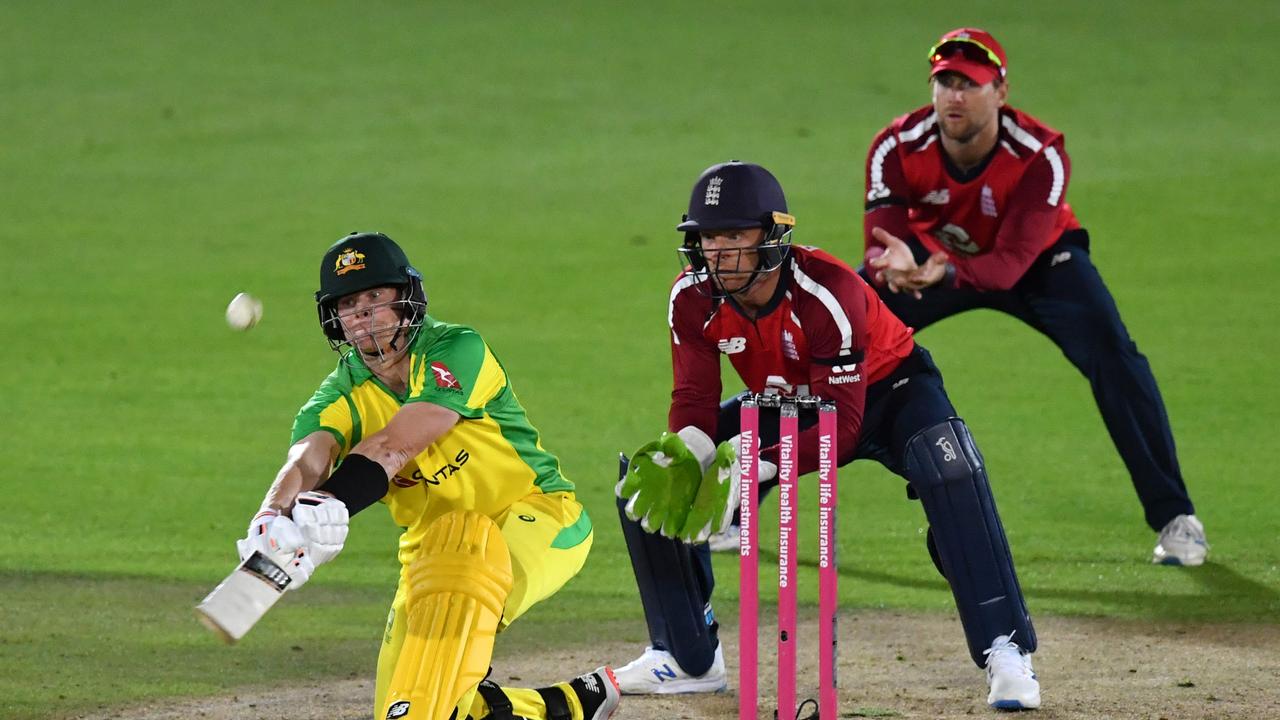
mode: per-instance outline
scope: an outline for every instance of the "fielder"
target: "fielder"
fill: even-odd
[[[316,297],[321,325],[333,349],[343,352],[337,366],[295,418],[289,455],[239,547],[242,560],[257,549],[287,566],[294,589],[306,581],[315,567],[336,557],[346,538],[348,516],[381,501],[404,531],[399,542],[400,578],[386,627],[378,662],[374,719],[434,720],[473,719],[604,720],[618,707],[619,694],[610,669],[604,667],[568,682],[534,690],[499,687],[486,679],[496,634],[540,601],[552,595],[582,568],[592,543],[592,525],[555,457],[545,450],[516,397],[501,363],[474,329],[431,319],[420,275],[397,244],[381,233],[352,233],[324,253]]]
[[[1007,54],[988,32],[965,27],[944,34],[930,52],[932,103],[894,120],[872,140],[866,163],[865,277],[874,283],[890,310],[915,330],[967,310],[986,307],[1012,315],[1047,336],[1088,380],[1104,423],[1130,474],[1148,525],[1159,534],[1151,559],[1162,565],[1201,565],[1209,547],[1183,479],[1166,410],[1150,366],[1129,335],[1109,291],[1090,258],[1089,239],[1066,200],[1070,166],[1062,134],[1007,104]]]
[[[726,687],[724,661],[710,600],[714,583],[706,539],[729,524],[735,504],[729,498],[739,473],[734,456],[740,396],[721,405],[720,355],[726,355],[749,392],[820,396],[837,404],[839,465],[869,457],[907,479],[910,496],[921,500],[929,526],[927,546],[936,565],[951,586],[973,662],[986,669],[989,705],[1000,708],[1037,708],[1042,700],[1029,655],[1036,647],[1036,638],[978,448],[947,396],[941,375],[928,354],[850,267],[819,249],[791,245],[794,223],[778,180],[759,165],[731,162],[708,168],[695,183],[686,218],[676,229],[686,234],[680,251],[688,265],[672,286],[668,310],[674,381],[667,434],[638,451],[617,488],[618,506],[649,629],[650,648],[615,674],[623,693],[715,692]],[[818,461],[816,415],[802,416],[797,471],[814,472]],[[761,420],[761,480],[776,475],[777,417]]]

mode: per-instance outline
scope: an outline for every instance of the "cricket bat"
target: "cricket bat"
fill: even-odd
[[[278,601],[290,584],[291,579],[284,569],[260,552],[255,551],[205,597],[195,608],[197,618],[225,642],[231,644],[241,639],[268,610]]]

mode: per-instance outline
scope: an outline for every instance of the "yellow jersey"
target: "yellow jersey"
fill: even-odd
[[[400,541],[399,560],[406,564],[412,560],[426,526],[449,511],[468,510],[482,513],[500,523],[513,503],[531,494],[560,492],[572,494],[575,486],[563,476],[558,459],[542,447],[538,432],[530,423],[511,386],[504,368],[478,333],[466,326],[440,322],[428,317],[411,345],[408,389],[403,396],[392,391],[369,370],[357,352],[348,353],[294,418],[292,443],[318,431],[328,431],[341,446],[335,467],[362,438],[381,430],[404,403],[429,402],[457,411],[461,418],[457,424],[410,461],[391,480],[383,500],[396,523],[405,529]],[[591,522],[584,511],[576,524],[566,529],[554,544],[572,547],[591,531]]]

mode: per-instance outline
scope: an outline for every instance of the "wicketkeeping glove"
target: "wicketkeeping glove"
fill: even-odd
[[[271,509],[259,511],[250,523],[246,537],[237,541],[237,551],[242,562],[256,551],[260,552],[284,569],[291,578],[289,589],[295,590],[304,585],[314,571],[315,566],[305,546],[306,542],[301,532],[292,520]]]
[[[703,473],[696,497],[683,525],[680,529],[678,537],[686,543],[705,543],[711,535],[722,532],[730,525],[736,506],[736,490],[741,476],[736,457],[737,446],[731,440],[718,445],[710,466]]]
[[[626,476],[619,482],[615,490],[618,497],[627,500],[625,511],[628,517],[639,522],[646,532],[656,532],[668,537],[676,537],[696,496],[702,473],[701,464],[680,436],[664,431],[658,440],[642,446],[631,458]]]
[[[328,493],[309,491],[298,495],[292,510],[292,518],[306,542],[305,547],[315,567],[330,561],[338,555],[342,549],[348,533],[349,513],[344,503]]]

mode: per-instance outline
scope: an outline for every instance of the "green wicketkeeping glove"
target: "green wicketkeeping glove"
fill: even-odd
[[[677,434],[664,432],[657,441],[645,444],[631,458],[627,474],[616,488],[617,497],[627,500],[625,511],[628,517],[639,522],[646,532],[656,532],[674,539],[683,525],[695,499],[702,476],[701,464]]]
[[[679,529],[678,538],[687,543],[705,543],[710,535],[724,531],[732,520],[739,474],[735,447],[729,442],[722,442],[717,448],[711,466],[703,473],[691,508]]]

